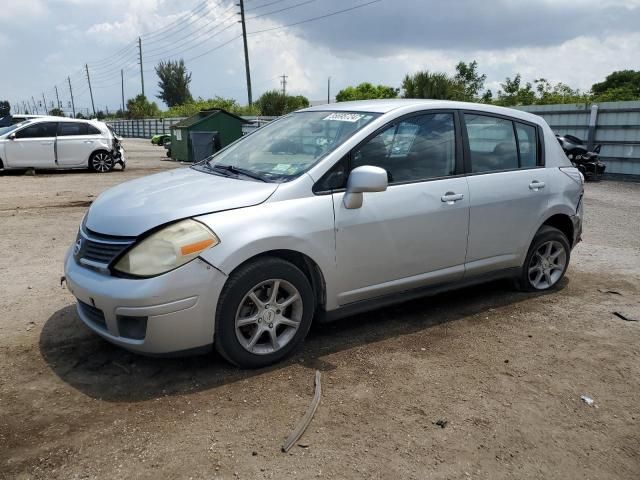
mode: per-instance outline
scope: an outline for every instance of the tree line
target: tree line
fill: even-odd
[[[543,78],[536,79],[532,82],[525,82],[519,73],[504,80],[495,94],[489,89],[485,89],[486,75],[479,72],[476,60],[468,63],[461,61],[455,66],[455,74],[425,70],[406,75],[399,87],[364,82],[354,86],[349,86],[339,91],[336,96],[337,102],[371,99],[404,98],[419,98],[476,102],[506,106],[603,102],[614,101],[640,100],[640,71],[628,70],[614,71],[601,82],[593,84],[589,92],[575,89],[562,82],[554,84]],[[186,117],[206,109],[223,109],[239,115],[279,116],[309,106],[309,99],[300,95],[286,95],[275,89],[264,92],[253,105],[241,105],[234,99],[217,96],[209,99],[199,98],[194,99],[189,88],[193,75],[186,69],[185,62],[181,59],[174,61],[161,61],[155,68],[159,81],[157,98],[163,101],[169,108],[162,112],[157,103],[141,94],[127,101],[125,111],[119,110],[110,114],[100,111],[95,112],[98,119],[113,118]],[[0,118],[10,111],[9,101],[0,101]],[[49,111],[49,115],[64,116],[64,112],[56,107]],[[79,112],[75,118],[85,118]]]
[[[400,88],[383,85],[374,85],[367,82],[341,90],[336,97],[337,102],[343,101],[399,97],[450,100],[485,103],[506,106],[604,102],[617,101],[640,100],[640,71],[629,70],[615,71],[610,74],[601,82],[594,84],[589,91],[579,91],[562,82],[553,84],[543,77],[525,83],[519,73],[512,78],[508,77],[500,84],[500,88],[495,94],[489,89],[484,88],[486,75],[478,72],[478,63],[474,61],[467,63],[460,61],[456,66],[454,76],[443,72],[422,71],[406,75]]]

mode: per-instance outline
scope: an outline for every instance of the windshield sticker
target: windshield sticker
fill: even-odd
[[[358,121],[365,116],[361,114],[347,113],[335,113],[335,112],[322,119],[326,121],[330,120],[337,121],[349,122],[353,123]]]
[[[272,171],[277,172],[287,172],[291,166],[291,164],[276,164],[272,169]]]

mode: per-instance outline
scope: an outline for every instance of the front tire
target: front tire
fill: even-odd
[[[517,282],[518,287],[524,291],[544,291],[554,288],[563,277],[568,267],[570,258],[570,247],[569,242],[565,234],[556,228],[545,225],[538,230],[532,242]]]
[[[89,160],[89,170],[99,173],[106,173],[111,171],[114,167],[115,162],[112,155],[107,152],[103,151],[99,151],[92,154]]]
[[[292,354],[301,344],[309,331],[315,308],[313,289],[304,273],[292,263],[273,257],[265,257],[241,267],[230,276],[221,294],[216,314],[216,329],[214,343],[219,353],[230,362],[242,368],[261,368],[277,362]]]

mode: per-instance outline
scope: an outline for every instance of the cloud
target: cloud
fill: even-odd
[[[598,36],[624,32],[635,32],[640,24],[640,9],[638,1],[604,1],[586,0],[554,1],[482,0],[386,0],[343,15],[337,15],[320,21],[307,23],[293,28],[302,38],[335,49],[337,55],[343,52],[356,52],[368,54],[390,55],[406,49],[453,50],[464,49],[485,50],[555,45],[584,34]],[[344,8],[342,0],[326,0],[313,3],[301,9],[292,9],[273,16],[277,20],[286,24]]]
[[[47,10],[45,2],[41,0],[4,0],[0,9],[0,27],[4,21],[16,20],[20,21],[26,17],[41,17]]]
[[[487,86],[495,92],[502,80],[519,72],[527,82],[542,77],[586,90],[613,70],[627,68],[640,69],[640,31],[640,0],[539,0],[533,3],[522,0],[384,0],[364,8],[291,27],[248,37],[254,98],[270,88],[280,88],[279,75],[286,74],[288,92],[305,95],[314,101],[326,98],[327,77],[331,75],[333,95],[340,89],[363,81],[400,86],[404,74],[422,69],[453,72],[456,62],[478,60],[480,71],[488,74]],[[77,106],[90,106],[84,64],[89,63],[96,104],[113,108],[120,104],[120,69],[124,69],[126,98],[140,92],[137,38],[142,33],[146,94],[152,98],[157,92],[154,65],[161,59],[183,57],[193,74],[192,92],[195,97],[229,96],[246,103],[245,71],[240,26],[236,22],[234,0],[210,0],[207,9],[200,8],[204,0],[185,2],[158,0],[5,0],[0,11],[0,46],[19,38],[20,48],[5,49],[3,60],[9,66],[0,77],[0,90],[11,99],[52,96],[53,86],[57,84],[64,104],[68,99],[67,75],[71,77]],[[359,4],[367,0],[319,0],[275,14],[252,18],[256,15],[299,4],[302,0],[289,0],[285,3],[262,8],[247,1],[248,32],[285,25]]]

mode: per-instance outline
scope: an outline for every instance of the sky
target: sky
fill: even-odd
[[[525,81],[543,78],[585,90],[614,70],[640,68],[640,0],[366,0],[244,0],[254,100],[267,89],[281,88],[280,75],[287,75],[287,92],[320,101],[327,98],[327,78],[331,77],[332,98],[342,88],[365,81],[400,87],[404,75],[426,69],[454,73],[457,62],[477,60],[480,72],[487,75],[486,87],[496,93],[505,77],[520,73]],[[57,85],[60,102],[68,110],[70,77],[77,111],[91,108],[85,64],[91,77],[96,110],[117,109],[121,103],[121,68],[124,72],[125,100],[141,93],[138,40],[141,36],[145,94],[160,104],[154,66],[161,60],[183,58],[192,74],[191,90],[194,97],[228,96],[246,105],[247,95],[241,27],[234,0],[3,0],[0,10],[0,98],[14,102],[55,102]]]

